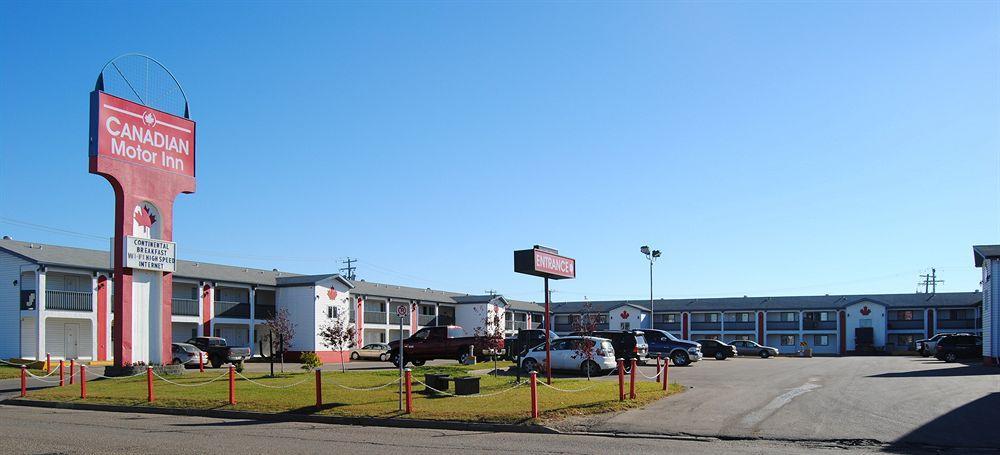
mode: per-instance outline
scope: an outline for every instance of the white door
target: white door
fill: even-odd
[[[78,344],[79,324],[64,324],[64,357],[67,359],[74,359],[78,358]]]
[[[574,354],[570,348],[570,344],[565,340],[557,340],[551,344],[550,350],[551,360],[551,367],[554,369],[575,369],[570,366],[570,356]]]

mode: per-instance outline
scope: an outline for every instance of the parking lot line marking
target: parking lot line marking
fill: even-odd
[[[776,397],[763,407],[749,414],[742,419],[742,423],[748,427],[753,427],[768,417],[795,398],[823,386],[815,383],[819,378],[811,378],[808,382],[800,386],[790,390]]]

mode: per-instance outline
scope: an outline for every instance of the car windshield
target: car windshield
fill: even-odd
[[[636,344],[639,345],[646,345],[647,343],[644,337],[644,335],[637,335],[635,336],[636,340]]]
[[[213,346],[224,347],[227,345],[225,339],[211,339],[208,344],[209,346]]]

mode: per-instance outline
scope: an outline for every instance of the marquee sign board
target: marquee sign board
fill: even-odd
[[[576,273],[575,264],[575,259],[562,256],[540,249],[537,248],[528,250],[518,250],[514,252],[514,272],[555,279],[570,279],[575,278]]]
[[[125,263],[125,267],[164,272],[174,272],[176,261],[176,244],[173,242],[135,237],[131,236],[126,236],[126,243],[125,248],[126,252]]]

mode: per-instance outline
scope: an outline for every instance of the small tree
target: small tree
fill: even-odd
[[[355,326],[346,322],[339,318],[335,318],[332,322],[325,326],[320,331],[320,336],[325,346],[339,351],[340,355],[342,371],[346,372],[344,354],[344,350],[351,348],[354,345],[357,332]]]
[[[316,353],[312,352],[305,352],[300,356],[301,368],[302,369],[307,371],[311,371],[315,369],[320,367],[322,364],[319,358]]]
[[[287,308],[281,308],[275,312],[273,316],[265,321],[265,325],[271,334],[268,338],[272,357],[275,352],[279,352],[280,356],[281,372],[283,372],[283,365],[285,348],[282,344],[290,343],[294,336],[295,332],[295,325],[290,318],[290,313]]]
[[[504,327],[503,310],[498,306],[487,305],[486,311],[483,317],[482,322],[474,331],[477,347],[484,351],[491,352],[494,362],[494,375],[497,375],[497,359],[499,351],[504,348]]]
[[[582,307],[582,314],[573,316],[572,321],[573,331],[588,334],[595,332],[597,330],[598,316],[592,312],[592,305],[586,301]],[[575,355],[585,361],[592,361],[595,357],[595,342],[589,338],[585,338],[575,345]],[[590,369],[588,365],[586,369],[589,381],[590,379]]]

